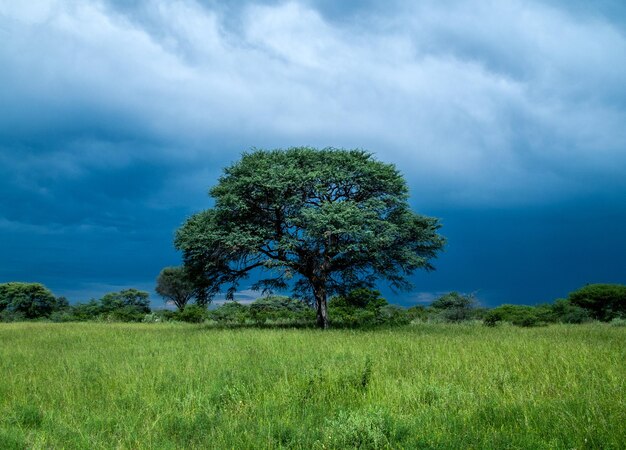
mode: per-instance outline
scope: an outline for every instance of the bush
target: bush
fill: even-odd
[[[249,307],[241,304],[235,301],[227,301],[219,307],[214,310],[208,312],[209,318],[222,324],[232,323],[243,324],[250,318]]]
[[[439,310],[437,316],[445,322],[457,322],[468,321],[473,318],[473,314],[471,309],[463,308],[451,308]]]
[[[456,292],[451,292],[444,295],[433,302],[431,306],[435,313],[435,317],[446,322],[458,322],[470,320],[474,318],[474,309],[476,305],[476,302],[473,296],[469,295],[460,294]]]
[[[380,291],[367,288],[358,288],[351,291],[347,295],[341,296],[335,296],[330,300],[335,308],[351,308],[366,309],[371,311],[375,311],[389,303],[381,295]]]
[[[209,315],[207,309],[203,307],[198,305],[193,304],[191,305],[187,305],[182,311],[178,311],[174,314],[174,318],[184,322],[195,323],[201,323],[208,319]]]
[[[8,309],[3,310],[5,311],[0,312],[0,322],[16,322],[28,320],[24,313],[20,312],[16,312]]]
[[[578,324],[588,322],[592,320],[588,310],[575,305],[572,305],[570,301],[566,299],[557,299],[552,306],[553,317],[556,322]]]
[[[484,324],[491,327],[495,326],[504,319],[502,315],[499,311],[495,310],[491,310],[486,313],[486,314],[483,319]]]
[[[425,306],[420,305],[416,305],[407,309],[407,315],[410,321],[426,321],[428,317],[428,312]]]
[[[51,318],[56,321],[88,321],[101,320],[127,322],[140,322],[144,321],[146,314],[150,313],[148,293],[134,289],[129,289],[118,292],[108,293],[99,300],[92,299],[86,303],[78,303],[65,309],[65,314],[57,315]]]
[[[622,317],[626,317],[626,285],[612,284],[590,284],[569,294],[568,299],[572,305],[580,307],[588,311],[592,318],[603,321],[609,321],[615,318]]]
[[[70,308],[67,309],[62,311],[56,311],[51,314],[48,319],[53,322],[58,323],[70,322],[75,321]]]
[[[408,313],[406,309],[399,306],[389,304],[391,305],[386,305],[380,308],[378,312],[377,319],[378,324],[384,325],[397,326],[405,325],[409,324],[411,320]]]
[[[625,327],[626,325],[626,319],[622,318],[615,318],[611,320],[610,325],[616,327]]]
[[[262,324],[268,321],[311,321],[315,319],[315,311],[303,302],[284,296],[269,296],[259,298],[250,304],[249,309],[250,317],[258,324]]]
[[[78,303],[70,307],[68,321],[85,321],[96,320],[101,317],[102,312],[100,304],[97,300],[93,299],[86,303]]]
[[[146,314],[143,310],[134,306],[124,306],[111,311],[106,315],[106,319],[110,321],[123,322],[142,322]]]
[[[332,298],[329,303],[328,311],[331,322],[334,326],[354,327],[380,325],[383,321],[381,314],[381,308],[387,306],[388,302],[382,297],[380,291],[364,288],[359,288],[353,290],[344,296],[336,296]]]
[[[494,325],[500,321],[505,321],[517,326],[528,327],[536,326],[547,323],[542,317],[543,311],[534,307],[522,305],[516,305],[504,304],[489,311],[485,319],[485,325]]]
[[[353,328],[356,328],[364,326],[372,326],[376,324],[376,312],[365,309],[353,308],[335,308],[329,306],[329,311],[330,321],[333,326]]]

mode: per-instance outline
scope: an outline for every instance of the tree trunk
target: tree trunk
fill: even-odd
[[[329,325],[327,310],[327,298],[326,289],[323,284],[316,284],[313,289],[316,303],[317,315],[317,326],[322,329],[327,329]]]

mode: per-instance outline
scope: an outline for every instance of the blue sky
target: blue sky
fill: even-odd
[[[437,272],[416,274],[414,292],[389,297],[405,304],[428,301],[440,293],[455,290],[474,293],[486,305],[551,301],[589,282],[626,283],[626,7],[623,1],[421,1],[357,2],[311,1],[50,1],[0,2],[0,281],[40,281],[76,302],[129,286],[153,291],[155,278],[161,268],[181,261],[171,244],[174,231],[190,214],[212,205],[206,193],[225,167],[247,149],[306,145],[368,149],[383,161],[395,163],[407,178],[415,211],[441,218],[449,246],[436,262]]]

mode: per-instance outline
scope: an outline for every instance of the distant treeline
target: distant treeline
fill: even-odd
[[[530,306],[506,304],[490,309],[481,307],[472,295],[451,292],[440,297],[427,306],[418,305],[406,308],[390,304],[382,297],[379,291],[364,288],[356,289],[343,296],[334,296],[329,303],[329,315],[332,326],[347,328],[406,325],[415,322],[434,322],[457,323],[472,321],[481,321],[489,327],[503,322],[526,327],[557,323],[583,323],[593,321],[615,322],[621,324],[626,322],[626,286],[614,284],[591,284],[569,294],[568,298],[556,300],[552,303]],[[259,298],[248,304],[229,301],[214,309],[209,309],[203,304],[188,304],[174,311],[165,309],[150,310],[149,293],[133,289],[109,293],[98,299],[72,305],[63,297],[55,297],[50,290],[41,284],[12,282],[0,284],[0,321],[7,322],[34,320],[58,322],[90,321],[129,322],[152,322],[175,321],[229,325],[269,326],[273,325],[294,326],[315,326],[315,309],[303,301],[284,296],[268,296]]]

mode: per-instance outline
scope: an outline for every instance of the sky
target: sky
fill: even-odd
[[[437,271],[416,273],[412,292],[394,293],[380,285],[388,300],[406,305],[429,302],[446,291],[472,292],[483,305],[548,303],[588,283],[626,283],[626,3],[621,0],[483,1],[316,1],[104,0],[98,1],[0,0],[0,281],[40,282],[74,302],[97,298],[106,292],[133,287],[151,292],[155,307],[163,303],[154,292],[155,279],[162,267],[180,264],[181,258],[172,245],[174,232],[191,214],[213,206],[208,193],[223,169],[249,149],[301,146],[359,148],[371,151],[379,160],[395,164],[406,177],[415,212],[440,218],[448,246],[434,262]],[[237,298],[248,301],[257,294],[245,289]]]

